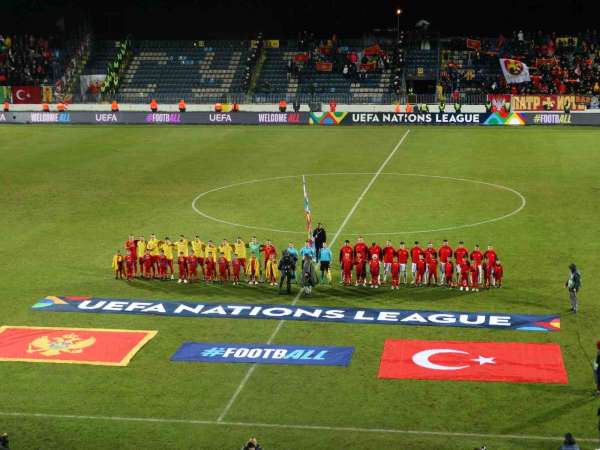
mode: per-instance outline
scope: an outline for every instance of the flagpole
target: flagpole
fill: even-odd
[[[306,180],[305,175],[302,175],[303,194],[304,198],[304,209],[307,227],[308,240],[312,238],[312,222],[311,213],[309,205],[308,194],[306,186]]]

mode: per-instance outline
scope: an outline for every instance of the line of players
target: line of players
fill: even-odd
[[[411,266],[411,284],[419,287],[429,285],[437,286],[457,287],[461,290],[479,291],[480,287],[502,287],[503,267],[497,253],[490,244],[483,252],[477,243],[474,250],[470,252],[461,240],[456,249],[452,249],[447,240],[436,250],[430,241],[426,248],[422,248],[417,240],[409,250],[404,242],[400,242],[400,247],[396,250],[389,240],[382,249],[375,241],[368,247],[361,237],[353,247],[347,239],[339,254],[339,260],[342,272],[342,280],[345,285],[352,285],[353,281],[352,276],[354,271],[356,286],[367,286],[367,265],[369,270],[370,278],[369,284],[371,288],[378,288],[382,283],[380,271],[383,261],[383,283],[391,276],[391,289],[398,289],[400,284],[408,284],[407,268],[410,258]]]
[[[503,268],[499,257],[491,245],[483,253],[478,244],[470,253],[461,240],[455,250],[450,247],[447,240],[436,250],[430,241],[424,249],[417,242],[408,250],[403,241],[396,250],[389,240],[382,249],[375,241],[369,247],[360,236],[353,247],[347,239],[339,252],[339,261],[342,274],[342,283],[350,286],[353,282],[353,271],[355,276],[355,285],[367,286],[367,265],[369,270],[371,288],[377,288],[390,277],[392,289],[398,289],[400,284],[408,284],[408,261],[411,261],[411,284],[416,286],[437,285],[478,291],[481,285],[486,288],[502,286]],[[124,246],[128,253],[124,258],[118,251],[112,260],[116,279],[125,277],[129,280],[136,276],[166,280],[169,276],[174,279],[174,249],[177,254],[178,282],[183,283],[199,280],[198,267],[205,281],[230,281],[238,285],[244,273],[249,284],[257,284],[264,274],[265,281],[274,286],[277,282],[278,276],[277,250],[270,240],[260,244],[254,235],[248,244],[238,237],[233,244],[224,239],[219,246],[209,240],[205,243],[197,236],[191,241],[181,235],[178,241],[172,242],[168,237],[159,241],[154,234],[149,239],[129,237]],[[289,252],[295,259],[308,257],[320,264],[321,278],[331,279],[330,269],[331,253],[320,248],[315,249],[311,240],[298,252],[291,242],[284,251]],[[264,261],[259,261],[262,252]]]

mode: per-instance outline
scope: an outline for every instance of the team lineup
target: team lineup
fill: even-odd
[[[289,279],[295,280],[298,261],[302,272],[301,281],[307,278],[317,278],[316,272],[320,270],[320,283],[332,283],[333,253],[321,236],[306,240],[303,247],[298,250],[291,241],[280,254],[269,239],[262,243],[254,236],[247,243],[239,236],[233,243],[224,238],[219,245],[211,240],[205,242],[198,236],[188,240],[183,234],[175,242],[166,237],[160,241],[153,233],[147,242],[143,236],[136,238],[131,234],[125,243],[125,256],[118,250],[114,256],[112,266],[115,278],[130,280],[134,278],[165,280],[177,279],[178,283],[212,282],[239,284],[244,281],[251,285],[267,283],[271,286],[281,286],[287,271]],[[353,246],[347,239],[339,251],[337,260],[340,271],[340,283],[346,286],[368,286],[375,289],[388,284],[391,289],[399,289],[399,285],[456,287],[466,291],[502,287],[503,266],[497,253],[490,244],[484,251],[476,244],[471,252],[461,240],[454,250],[445,239],[437,250],[431,241],[423,249],[417,240],[409,249],[403,241],[396,249],[388,239],[383,248],[373,241],[369,247],[361,236]],[[177,263],[177,275],[174,267]]]

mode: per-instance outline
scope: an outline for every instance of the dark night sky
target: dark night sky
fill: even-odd
[[[360,36],[362,32],[380,28],[396,28],[395,8],[402,8],[401,29],[412,29],[419,19],[426,19],[431,22],[431,30],[456,35],[496,35],[501,31],[507,34],[514,29],[574,31],[597,27],[600,22],[600,0],[565,0],[559,3],[546,0],[511,0],[449,1],[399,0],[395,1],[367,0],[360,6],[350,0],[289,1],[249,0],[245,1],[231,0],[196,1],[138,0],[134,1],[98,0],[93,2],[48,0],[0,0],[0,14],[3,19],[2,32],[53,32],[56,28],[55,22],[61,17],[65,17],[66,27],[72,29],[85,17],[89,17],[97,34],[106,37],[119,37],[130,32],[138,38],[198,39],[216,37],[248,37],[258,30],[265,31],[265,37],[293,37],[298,30],[308,29],[323,37],[335,32],[340,36]],[[492,11],[491,4],[499,5]]]

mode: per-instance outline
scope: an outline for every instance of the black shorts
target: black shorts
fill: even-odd
[[[329,270],[330,264],[330,262],[328,261],[321,261],[320,264],[320,269],[321,271],[325,271]]]

